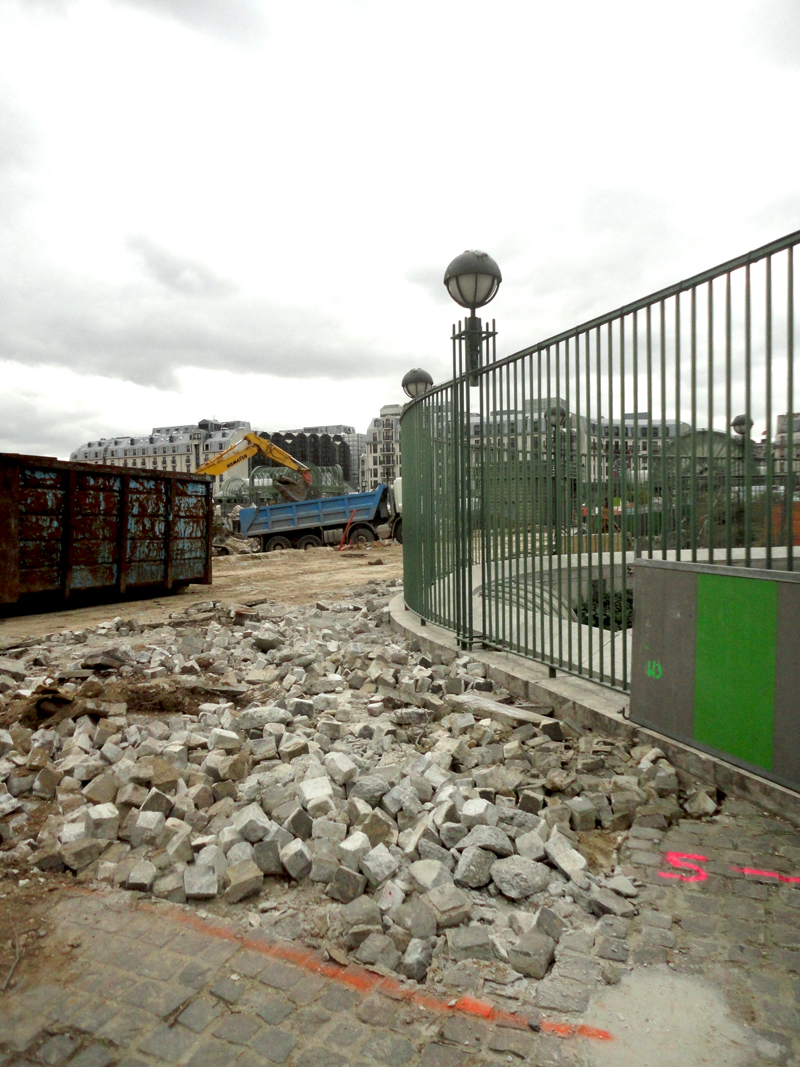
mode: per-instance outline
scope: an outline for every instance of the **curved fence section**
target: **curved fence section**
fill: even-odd
[[[632,559],[642,557],[795,570],[800,534],[800,423],[794,388],[795,255],[799,232],[498,361],[494,328],[483,330],[478,362],[474,328],[453,327],[453,379],[406,407],[402,420],[405,584],[407,605],[421,616],[453,630],[465,650],[476,643],[510,650],[621,689],[628,689],[633,601]]]

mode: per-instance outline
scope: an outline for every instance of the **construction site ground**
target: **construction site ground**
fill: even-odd
[[[167,619],[172,612],[184,610],[189,604],[207,601],[210,597],[233,604],[259,603],[268,599],[278,607],[313,603],[319,596],[334,597],[347,590],[359,587],[372,577],[384,580],[402,577],[402,546],[393,542],[388,544],[380,543],[357,549],[347,547],[342,551],[327,547],[298,551],[278,551],[264,554],[254,553],[218,557],[213,560],[213,586],[191,585],[178,589],[175,593],[67,609],[56,608],[40,613],[18,613],[16,606],[0,617],[0,649],[21,639],[38,637],[54,631],[90,627],[119,614],[146,624]]]
[[[528,1017],[500,1010],[463,962],[463,995],[444,996],[398,981],[380,968],[364,968],[319,941],[312,950],[291,921],[290,899],[297,886],[273,882],[265,908],[288,909],[289,921],[265,929],[214,900],[207,908],[169,903],[74,874],[0,865],[0,1067],[163,1067],[164,1063],[203,1067],[281,1065],[288,1067],[494,1067],[529,1064],[533,1067],[666,1067],[800,1065],[800,834],[733,797],[721,798],[714,820],[676,822],[667,833],[641,833],[619,843],[619,870],[639,884],[639,918],[631,925],[632,966],[616,984],[598,983],[587,1010],[579,1014],[533,1011]],[[210,598],[241,606],[270,603],[273,613],[352,592],[375,580],[402,579],[402,547],[375,545],[363,551],[318,550],[220,558],[214,561],[214,586],[189,587],[175,595],[0,618],[0,650],[59,630],[81,630],[120,615],[151,625]]]

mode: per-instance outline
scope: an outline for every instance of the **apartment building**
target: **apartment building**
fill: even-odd
[[[205,418],[196,424],[190,424],[156,427],[147,436],[120,436],[87,442],[71,453],[70,461],[146,469],[191,473],[204,462],[241,440],[251,429],[250,423],[243,421],[220,421]],[[219,477],[218,481],[234,476],[247,478],[248,462],[244,460]]]
[[[381,407],[379,416],[371,421],[366,433],[366,445],[360,461],[360,491],[370,491],[382,483],[390,485],[401,475],[400,419],[403,410],[403,404],[392,404]]]

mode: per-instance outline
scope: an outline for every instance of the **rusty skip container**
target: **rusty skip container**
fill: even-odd
[[[31,594],[57,594],[67,600],[72,593],[106,590],[124,596],[127,591],[151,587],[169,588],[190,582],[210,585],[213,518],[213,482],[209,477],[58,461],[52,458],[0,453],[0,604],[11,604]]]

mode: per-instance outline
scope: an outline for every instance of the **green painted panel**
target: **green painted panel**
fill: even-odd
[[[777,598],[777,582],[700,573],[697,579],[697,623],[694,722],[694,738],[701,743],[768,770],[772,768]]]

